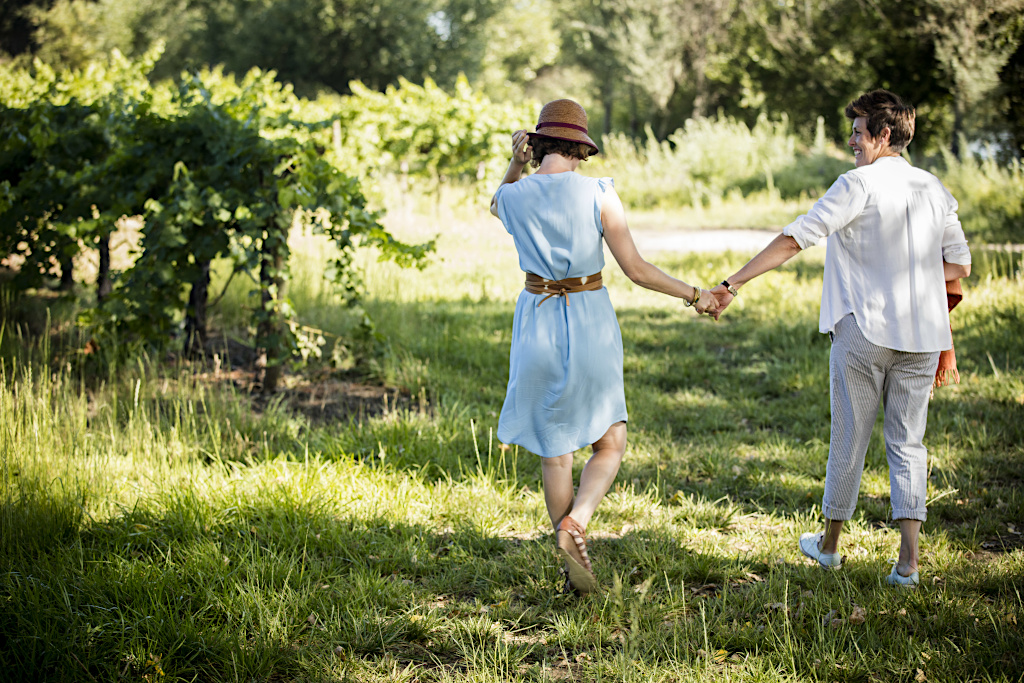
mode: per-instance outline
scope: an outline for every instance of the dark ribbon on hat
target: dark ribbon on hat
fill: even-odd
[[[588,132],[586,127],[568,123],[550,122],[542,122],[537,124],[536,129],[538,130],[544,127],[550,127],[571,128],[582,132],[586,134]]]

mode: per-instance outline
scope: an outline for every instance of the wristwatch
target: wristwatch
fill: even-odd
[[[729,280],[723,280],[720,284],[726,287],[726,288],[733,297],[738,297],[738,290],[727,281]]]

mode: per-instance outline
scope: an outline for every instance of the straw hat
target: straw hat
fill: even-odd
[[[568,99],[560,99],[545,104],[540,113],[535,132],[528,133],[529,136],[545,137],[581,143],[592,148],[591,155],[599,153],[598,147],[588,135],[588,125],[586,111],[577,103]]]

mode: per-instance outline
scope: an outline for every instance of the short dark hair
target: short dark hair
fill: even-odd
[[[890,149],[899,154],[908,146],[914,135],[916,114],[915,108],[905,102],[897,95],[887,90],[878,89],[862,95],[848,104],[845,110],[845,116],[852,121],[857,117],[865,117],[867,121],[867,131],[873,138],[880,136],[887,126],[890,130]]]
[[[585,160],[594,153],[593,148],[583,143],[541,136],[532,136],[529,141],[532,148],[531,165],[535,168],[539,167],[544,157],[548,154],[555,153],[570,158]]]

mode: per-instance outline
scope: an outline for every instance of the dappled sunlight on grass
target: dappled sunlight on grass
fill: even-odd
[[[369,259],[363,262],[369,294],[364,304],[386,339],[372,354],[377,375],[409,399],[365,414],[313,419],[282,398],[258,403],[239,385],[197,380],[187,368],[140,362],[85,385],[74,368],[42,366],[43,347],[0,365],[0,589],[4,663],[12,678],[115,679],[164,673],[164,680],[579,680],[915,680],[1017,680],[1024,671],[1020,583],[1024,573],[1024,507],[1020,463],[1024,457],[1024,364],[1021,280],[978,274],[953,317],[962,384],[937,390],[930,411],[929,519],[924,528],[921,589],[901,594],[881,585],[899,541],[890,513],[881,422],[873,431],[858,510],[844,530],[845,568],[823,573],[796,550],[799,533],[817,529],[828,445],[828,339],[816,331],[821,255],[815,253],[746,287],[719,323],[631,284],[611,262],[605,272],[624,335],[629,443],[619,477],[587,530],[603,592],[586,599],[563,595],[535,455],[499,444],[494,435],[505,389],[513,305],[522,283],[509,238],[498,224],[482,226],[463,216],[447,225],[435,263],[422,271],[401,271]],[[344,340],[352,323],[318,283],[323,253],[313,237],[293,249],[306,265],[290,290],[301,318]],[[672,274],[710,284],[746,261],[743,254],[658,255],[657,262]],[[233,283],[224,301],[247,306],[243,283]],[[427,235],[441,224],[430,218],[415,229]]]

